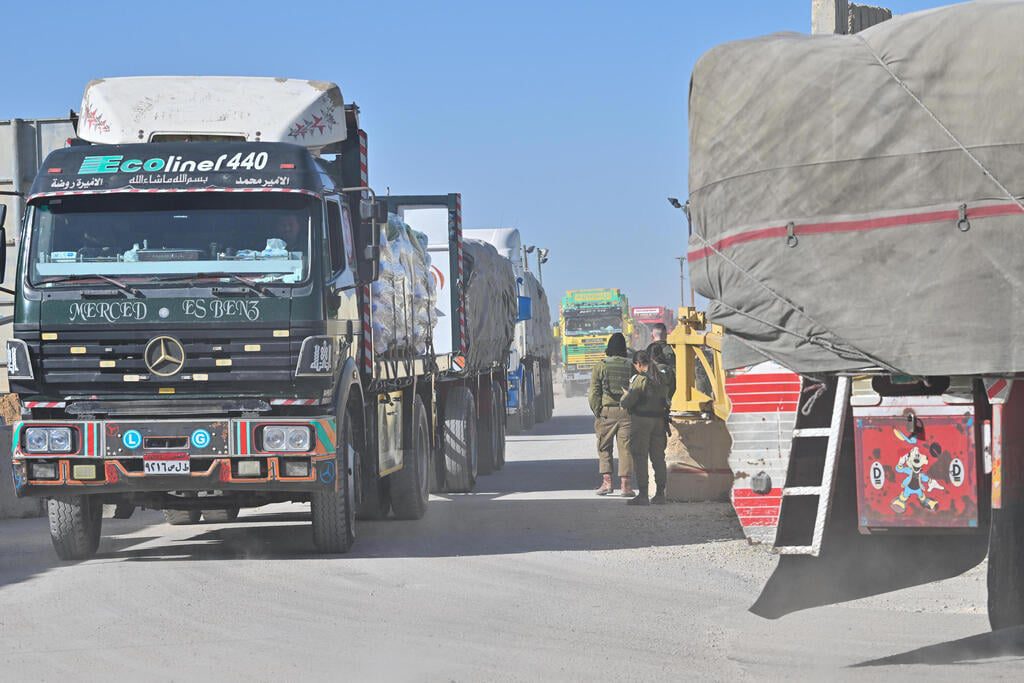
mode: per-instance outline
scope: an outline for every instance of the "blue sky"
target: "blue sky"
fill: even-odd
[[[0,92],[0,119],[61,116],[78,107],[85,82],[98,77],[157,74],[262,75],[331,80],[339,83],[346,100],[358,101],[369,138],[371,185],[398,194],[462,192],[465,227],[519,227],[526,241],[552,250],[543,277],[554,307],[566,288],[622,287],[633,305],[679,305],[678,255],[685,253],[686,223],[665,197],[687,195],[686,99],[690,72],[699,55],[719,43],[773,32],[810,30],[810,0],[575,2],[273,2],[261,1],[93,2],[12,3],[4,8],[4,75]],[[950,3],[923,0],[879,2],[901,13]]]

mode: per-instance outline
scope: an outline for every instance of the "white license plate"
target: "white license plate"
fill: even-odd
[[[169,454],[144,455],[144,473],[158,475],[181,475],[190,473],[190,461],[187,455]]]

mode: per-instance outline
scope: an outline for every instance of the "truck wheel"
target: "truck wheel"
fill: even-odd
[[[412,408],[411,441],[412,448],[409,461],[405,462],[403,468],[391,476],[391,504],[396,518],[404,520],[413,520],[422,518],[425,514],[429,495],[430,437],[426,412],[420,397],[415,395]]]
[[[988,614],[991,627],[995,630],[1024,624],[1024,540],[1019,536],[1024,528],[1024,506],[1016,505],[1012,507],[992,510],[988,560]]]
[[[173,526],[195,524],[199,522],[203,512],[199,510],[164,510],[163,513],[166,523]]]
[[[345,411],[340,427],[337,431],[336,456],[334,462],[335,480],[330,488],[314,491],[311,496],[311,509],[314,544],[320,552],[334,554],[346,553],[351,547],[355,539],[354,478],[352,468],[352,458],[349,452],[352,437],[350,416]]]
[[[486,412],[480,418],[477,431],[479,443],[479,463],[478,470],[480,475],[488,475],[499,469],[500,447],[498,442],[499,434],[498,424],[502,417],[497,413],[498,406],[493,383],[489,383],[486,392],[489,399]]]
[[[495,417],[496,442],[499,449],[495,453],[495,469],[500,470],[505,466],[505,393],[497,382],[489,386],[494,390],[495,397],[494,402],[496,406]]]
[[[235,521],[239,516],[239,507],[233,507],[225,510],[202,510],[202,516],[204,520],[209,523],[227,523]]]
[[[135,505],[130,503],[117,503],[113,515],[113,519],[128,519],[132,517],[135,510]]]
[[[50,533],[53,546],[60,560],[80,560],[87,559],[95,554],[99,543],[102,524],[102,516],[103,506],[99,500],[87,495],[77,495],[61,498],[49,499],[47,504]]]
[[[470,492],[474,487],[477,475],[478,461],[477,439],[474,400],[472,392],[466,386],[456,386],[449,391],[445,400],[442,442],[445,466],[445,478],[447,490],[451,492]]]

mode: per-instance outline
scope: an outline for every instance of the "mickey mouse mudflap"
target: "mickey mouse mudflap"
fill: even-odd
[[[885,415],[854,415],[858,486],[859,527],[863,533],[893,528],[976,528],[978,524],[978,494],[975,421],[972,412],[964,413],[962,405],[958,414],[916,414],[907,412]]]

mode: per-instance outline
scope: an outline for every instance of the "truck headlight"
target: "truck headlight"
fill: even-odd
[[[302,452],[310,450],[311,436],[309,427],[303,426],[264,426],[262,436],[263,451],[279,451]]]
[[[310,432],[308,428],[289,428],[287,435],[287,450],[294,451],[308,451],[310,447]]]
[[[25,433],[25,449],[31,453],[67,453],[71,451],[72,441],[71,429],[67,427],[28,427]]]

